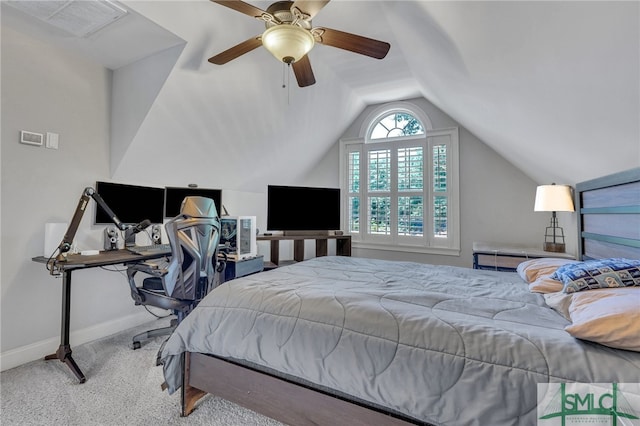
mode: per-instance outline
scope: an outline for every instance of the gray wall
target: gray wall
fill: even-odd
[[[69,222],[84,188],[94,185],[95,180],[109,180],[109,136],[112,72],[101,66],[2,26],[2,67],[1,172],[2,176],[1,297],[1,352],[3,369],[37,358],[56,349],[59,343],[61,308],[61,279],[50,276],[43,265],[31,261],[32,257],[43,254],[45,222]],[[152,319],[150,315],[134,305],[130,297],[126,280],[120,273],[95,269],[75,272],[72,291],[71,344],[75,345]],[[91,225],[95,206],[92,202],[83,219],[76,240],[80,249],[93,249],[102,245],[101,230]],[[19,130],[28,130],[40,133],[53,132],[60,134],[58,150],[19,144]]]

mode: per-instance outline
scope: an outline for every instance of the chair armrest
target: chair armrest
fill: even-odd
[[[166,259],[159,259],[152,261],[147,261],[138,263],[130,264],[127,269],[127,271],[138,272],[142,272],[154,276],[161,277],[167,273],[167,267],[170,262]]]
[[[153,262],[149,261],[131,264],[127,267],[127,275],[132,297],[136,304],[142,304],[144,301],[144,295],[139,290],[136,284],[135,277],[138,271],[153,277],[162,277],[168,273],[167,265],[170,263],[163,259],[161,259]]]
[[[219,256],[214,257],[215,262],[216,260],[215,268],[217,272],[222,273],[223,273],[226,268],[226,265],[228,260],[228,256],[226,251],[221,251],[219,252]]]

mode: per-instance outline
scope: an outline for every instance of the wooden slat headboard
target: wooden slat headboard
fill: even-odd
[[[576,203],[578,214],[579,255],[581,260],[614,257],[622,257],[636,259],[640,259],[640,167],[622,172],[583,182],[576,185]]]

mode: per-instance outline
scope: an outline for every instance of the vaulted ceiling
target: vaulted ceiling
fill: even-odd
[[[211,1],[123,1],[118,3],[129,11],[125,17],[87,37],[76,38],[2,4],[3,23],[45,37],[49,42],[75,50],[114,70],[114,101],[112,173],[124,177],[134,172],[161,173],[154,165],[170,163],[190,173],[187,182],[209,182],[214,175],[220,187],[251,190],[267,181],[277,183],[301,177],[324,156],[367,105],[419,97],[426,98],[539,183],[557,182],[570,184],[640,165],[640,10],[638,2],[604,2],[366,1],[331,0],[313,20],[314,26],[324,26],[390,42],[392,48],[385,59],[378,60],[319,44],[308,54],[318,83],[306,88],[297,88],[294,77],[262,47],[221,66],[209,64],[207,58],[264,31],[264,24]],[[265,10],[271,2],[247,1]],[[149,160],[141,165],[141,156]]]

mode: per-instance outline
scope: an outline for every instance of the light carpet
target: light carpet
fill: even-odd
[[[170,395],[160,388],[163,378],[161,366],[155,366],[156,355],[165,336],[149,340],[138,350],[131,350],[131,338],[142,331],[166,325],[166,320],[159,320],[117,334],[72,348],[74,359],[88,380],[80,385],[67,365],[57,360],[38,360],[0,373],[0,422],[3,426],[16,425],[102,425],[109,426],[132,425],[256,425],[275,426],[281,423],[211,395],[206,396],[191,415],[185,418],[180,416],[180,391]]]

